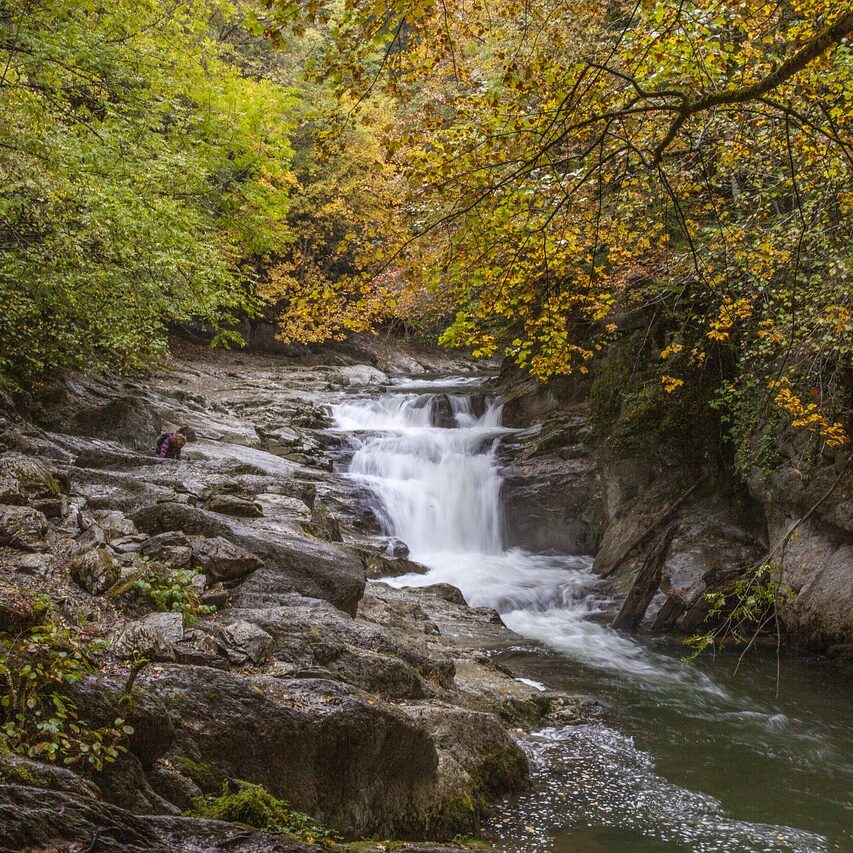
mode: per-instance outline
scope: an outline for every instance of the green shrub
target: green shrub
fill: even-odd
[[[777,695],[779,683],[779,661],[778,652],[782,629],[778,608],[795,597],[794,591],[784,583],[782,566],[778,563],[764,561],[747,568],[724,589],[706,593],[704,598],[707,609],[705,620],[711,626],[703,633],[693,635],[685,639],[685,644],[690,650],[686,660],[692,660],[709,650],[713,653],[727,646],[741,647],[735,673],[746,653],[764,632],[775,633],[777,644]]]
[[[34,627],[21,636],[0,638],[0,685],[3,691],[0,700],[0,732],[6,748],[14,754],[96,770],[113,761],[126,749],[120,742],[134,730],[118,718],[111,726],[93,727],[80,717],[67,689],[98,669],[93,660],[97,644],[82,640],[66,629],[53,624]]]
[[[202,604],[197,590],[192,581],[200,573],[201,569],[186,569],[172,570],[168,564],[162,565],[146,562],[145,568],[133,584],[133,588],[139,592],[159,611],[181,613],[184,618],[184,623],[189,626],[195,623],[199,617],[216,612],[216,606]]]
[[[310,816],[292,809],[287,802],[276,798],[260,785],[244,784],[239,791],[233,792],[226,783],[218,797],[201,797],[193,799],[193,806],[189,814],[200,817],[230,822],[286,834],[308,843],[331,843],[336,839],[333,831],[316,823]]]

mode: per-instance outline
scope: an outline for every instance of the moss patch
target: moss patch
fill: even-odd
[[[527,781],[527,763],[521,750],[517,748],[501,748],[482,754],[480,766],[474,776],[480,790],[492,796],[500,795],[508,791],[517,791],[523,789]]]
[[[214,794],[222,790],[227,784],[227,778],[223,772],[214,765],[206,762],[198,762],[186,757],[180,757],[174,761],[181,773],[189,778],[206,794]]]
[[[709,404],[714,389],[697,379],[680,388],[676,394],[666,394],[661,385],[658,365],[653,363],[646,353],[640,358],[629,348],[611,355],[597,367],[589,392],[590,416],[596,438],[618,455],[629,456],[639,452],[646,456],[650,452],[667,453],[677,449],[680,457],[702,459],[709,445],[718,439],[719,428],[716,417]]]
[[[336,837],[331,830],[319,824],[306,814],[293,810],[287,802],[276,798],[260,785],[244,784],[240,790],[232,791],[226,783],[218,797],[194,798],[191,810],[186,814],[211,819],[220,820],[284,834],[308,843],[333,843]]]
[[[36,787],[43,787],[29,768],[23,765],[9,764],[0,766],[0,781],[6,784]]]
[[[466,792],[447,796],[442,804],[441,816],[445,825],[450,832],[459,832],[466,833],[477,827],[484,804],[479,803],[472,792]]]

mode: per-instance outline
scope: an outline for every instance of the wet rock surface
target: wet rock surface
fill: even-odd
[[[381,353],[373,367],[336,352],[328,364],[189,349],[174,362],[178,372],[149,381],[81,380],[70,383],[36,423],[0,421],[0,631],[21,631],[44,620],[48,600],[51,619],[106,642],[100,674],[74,686],[73,699],[86,722],[109,727],[119,717],[133,727],[125,754],[87,782],[76,772],[37,764],[37,789],[0,768],[0,786],[0,847],[94,845],[97,850],[314,850],[286,837],[176,815],[201,793],[219,793],[224,781],[261,784],[346,836],[447,839],[476,830],[492,799],[523,787],[528,770],[506,727],[545,718],[560,702],[524,685],[483,657],[482,648],[507,646],[516,639],[493,610],[469,608],[455,587],[400,591],[366,579],[420,570],[407,559],[406,545],[381,539],[357,489],[334,470],[341,457],[324,407],[355,391],[380,387],[394,370],[459,372],[464,366],[440,357]],[[193,435],[179,462],[152,457],[158,431],[182,426]],[[456,848],[423,844],[403,849],[439,852]],[[158,600],[145,590],[160,583]]]
[[[554,549],[573,554],[588,554],[597,551],[605,525],[601,506],[602,497],[594,451],[590,441],[585,404],[573,404],[547,413],[541,422],[527,423],[522,432],[507,439],[499,451],[506,466],[503,494],[508,540],[510,544],[534,550]],[[515,419],[534,417],[538,407],[526,416],[516,400]]]
[[[781,582],[794,593],[784,605],[782,617],[794,637],[809,648],[824,649],[833,646],[849,646],[853,641],[853,496],[853,469],[848,458],[839,454],[838,458],[817,472],[805,477],[790,458],[771,474],[757,470],[753,471],[749,484],[751,493],[765,508],[769,546],[778,548],[778,559],[782,568]]]
[[[284,679],[261,675],[246,676],[198,667],[169,667],[147,673],[142,685],[178,713],[174,752],[211,763],[231,777],[263,784],[269,791],[348,835],[403,836],[426,829],[412,813],[416,803],[429,808],[430,794],[437,781],[437,758],[433,741],[408,715],[378,699],[336,681],[315,679]]]
[[[2,506],[0,510],[0,544],[24,551],[45,551],[48,547],[46,540],[49,528],[46,516],[40,510],[26,506]]]

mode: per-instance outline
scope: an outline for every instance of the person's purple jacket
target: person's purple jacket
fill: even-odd
[[[175,432],[166,433],[165,437],[159,445],[156,452],[156,456],[160,458],[164,458],[180,460],[181,456],[181,447],[175,442]]]

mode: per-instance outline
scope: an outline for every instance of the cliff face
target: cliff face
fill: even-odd
[[[783,604],[781,615],[793,640],[808,647],[823,650],[833,647],[847,656],[853,647],[853,468],[848,455],[839,455],[806,478],[790,460],[769,473],[755,469],[749,477],[750,492],[763,508],[767,526],[767,540],[775,551],[772,558],[782,566],[782,585],[794,594]]]
[[[826,460],[807,477],[789,457],[769,472],[753,469],[746,483],[736,483],[729,465],[712,454],[699,452],[706,424],[698,417],[689,443],[647,433],[614,448],[606,435],[613,424],[594,424],[588,400],[589,389],[565,382],[548,385],[526,381],[511,373],[503,375],[509,423],[524,430],[503,451],[507,469],[506,502],[510,509],[513,544],[534,548],[554,548],[595,555],[595,567],[619,593],[628,594],[641,566],[666,526],[676,525],[653,597],[643,615],[642,630],[691,633],[708,628],[706,593],[728,590],[745,568],[765,561],[781,567],[781,590],[790,590],[780,604],[779,613],[789,641],[815,650],[844,652],[853,642],[853,483],[847,454]],[[777,440],[783,455],[792,438],[781,434]]]

